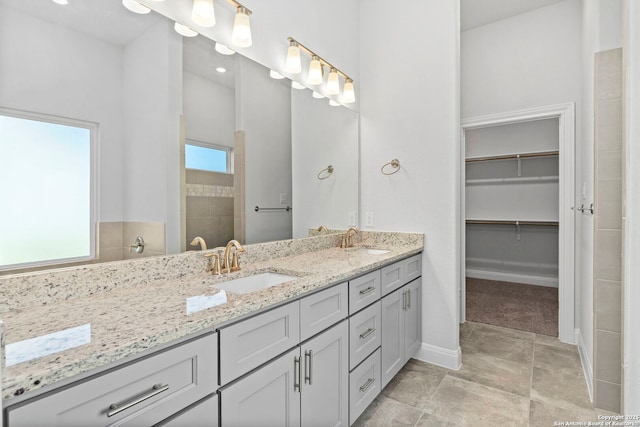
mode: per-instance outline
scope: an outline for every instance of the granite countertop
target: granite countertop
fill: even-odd
[[[2,396],[5,405],[26,392],[40,389],[48,385],[94,371],[109,364],[154,348],[213,331],[222,326],[271,307],[279,305],[308,293],[343,281],[417,253],[423,250],[422,236],[409,242],[390,239],[383,246],[389,253],[371,255],[367,251],[349,250],[332,247],[248,264],[240,262],[243,270],[216,277],[203,271],[176,278],[159,279],[117,287],[103,292],[25,306],[15,307],[0,315],[0,322],[4,322],[4,358],[2,370]],[[251,293],[241,294],[217,289],[211,285],[260,272],[274,272],[297,276],[294,280]]]

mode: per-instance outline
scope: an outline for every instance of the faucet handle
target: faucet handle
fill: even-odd
[[[219,275],[221,272],[220,254],[216,252],[216,253],[205,254],[205,258],[209,259],[208,260],[207,270],[205,271],[210,272],[214,275]],[[214,258],[213,265],[212,264],[211,258]]]
[[[244,248],[240,249],[236,248],[237,249],[233,252],[232,259],[230,269],[230,271],[237,271],[241,269],[239,264],[239,260],[238,253],[243,252],[245,252]]]

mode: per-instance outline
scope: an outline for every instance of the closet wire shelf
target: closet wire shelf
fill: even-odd
[[[559,150],[552,151],[548,151],[514,154],[498,155],[494,156],[472,157],[466,158],[464,162],[468,163],[488,161],[498,160],[519,159],[527,158],[544,157],[550,157],[559,155]]]
[[[501,225],[524,226],[544,226],[555,227],[559,226],[559,221],[546,221],[516,220],[483,220],[467,219],[465,224],[480,225]]]

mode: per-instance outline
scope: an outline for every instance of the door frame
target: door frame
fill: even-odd
[[[460,151],[461,155],[460,162],[461,177],[460,206],[461,253],[459,294],[460,298],[460,306],[459,318],[461,323],[465,321],[466,300],[465,295],[466,287],[465,278],[466,274],[465,181],[465,132],[472,129],[544,119],[557,118],[559,122],[559,292],[559,338],[561,342],[577,344],[574,318],[575,306],[575,216],[573,211],[575,196],[575,102],[562,104],[471,118],[461,120]]]

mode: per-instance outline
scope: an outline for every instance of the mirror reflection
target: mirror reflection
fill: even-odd
[[[184,38],[173,31],[173,22],[159,14],[137,15],[126,10],[119,1],[97,0],[60,5],[48,0],[0,0],[0,76],[0,114],[9,117],[35,116],[36,121],[51,123],[70,121],[94,130],[94,141],[87,161],[87,208],[83,251],[34,261],[28,267],[121,260],[203,248],[201,241],[190,244],[199,235],[210,249],[234,238],[246,244],[306,236],[309,230],[323,224],[331,228],[346,228],[358,209],[358,157],[357,113],[342,107],[329,107],[327,100],[313,99],[309,90],[292,91],[288,80],[271,79],[267,68],[240,55],[221,55],[214,50],[215,42],[204,37]],[[6,195],[9,188],[22,195],[20,208],[31,214],[23,227],[35,233],[20,240],[28,244],[0,246],[1,253],[32,252],[48,239],[55,247],[68,247],[69,233],[49,212],[54,205],[65,205],[70,189],[65,184],[51,185],[47,198],[35,197],[20,177],[31,177],[33,181],[52,182],[56,172],[38,173],[42,168],[31,168],[21,160],[16,179],[0,183],[0,193]],[[0,274],[23,271],[18,261],[0,262]],[[332,163],[336,173],[321,181],[317,174]],[[3,215],[0,222],[5,229],[15,227],[16,218]],[[139,235],[145,241],[144,251],[131,247]],[[6,141],[7,126],[0,128],[0,141]],[[16,158],[3,156],[2,162],[16,165]],[[63,164],[50,157],[52,167]],[[16,213],[16,205],[4,210]]]

